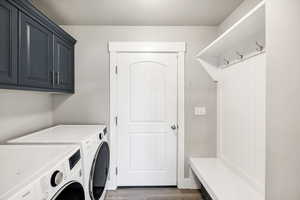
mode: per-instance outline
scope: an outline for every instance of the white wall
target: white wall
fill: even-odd
[[[219,118],[220,122],[219,126],[218,143],[218,154],[223,159],[255,187],[264,194],[265,190],[266,158],[266,132],[265,127],[266,115],[265,111],[266,81],[266,55],[261,55],[231,67],[224,70],[221,81],[219,83]],[[218,35],[223,33],[252,9],[263,0],[244,0],[239,7],[218,26]]]
[[[12,138],[44,128],[51,126],[53,122],[52,119],[52,98],[50,94],[46,93],[42,93],[27,91],[1,90],[0,91],[0,143]]]
[[[195,59],[196,53],[216,37],[216,28],[212,27],[161,27],[109,26],[64,26],[62,27],[75,37],[78,41],[75,52],[75,61],[76,83],[75,94],[71,96],[55,96],[54,101],[54,117],[55,123],[78,123],[83,124],[102,123],[100,122],[108,123],[109,119],[109,57],[107,45],[109,41],[183,41],[187,42],[187,47],[185,71],[185,92],[186,142],[186,157],[191,156],[215,156],[216,152],[216,88],[215,84]],[[207,116],[197,117],[193,115],[193,106],[207,106]],[[189,170],[186,166],[186,176]]]
[[[267,167],[266,186],[267,200],[300,200],[300,135],[300,66],[299,62],[300,50],[300,0],[290,0],[286,1],[280,0],[267,0],[267,36],[267,102],[267,121],[266,125],[267,137]]]
[[[245,0],[240,4],[241,5],[234,10],[236,11],[234,11],[220,24],[218,28],[218,34],[221,34],[229,28],[246,14],[259,3],[263,0]]]
[[[220,140],[220,156],[228,164],[236,170],[263,194],[265,189],[265,98],[266,92],[265,88],[266,82],[266,58],[265,54],[263,54],[222,70],[219,83],[219,98],[220,130],[219,134]]]

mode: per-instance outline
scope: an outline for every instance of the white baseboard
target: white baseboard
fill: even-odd
[[[108,190],[117,190],[117,187],[113,186],[112,184],[108,184],[107,189]]]
[[[192,176],[189,178],[185,178],[181,185],[178,185],[178,188],[181,189],[200,189],[201,187],[201,185],[197,179],[194,175],[190,175]]]
[[[107,181],[106,186],[107,190],[116,190],[117,188],[117,186],[114,180],[115,179],[111,179],[110,176]]]
[[[178,186],[179,189],[200,189],[201,187],[201,186],[198,180],[193,176],[190,178],[185,178],[181,184],[179,185]],[[107,190],[115,190],[118,188],[110,181],[108,181],[107,184]]]
[[[184,179],[181,184],[182,185],[178,185],[178,188],[181,189],[200,189],[201,187],[201,183],[200,183],[198,178],[196,177],[191,168],[189,170],[189,178],[184,178]]]
[[[190,177],[188,178],[184,178],[182,182],[176,186],[180,189],[200,189],[201,187],[201,185],[196,176],[190,171]],[[107,190],[115,190],[117,189],[117,185],[116,184],[113,180],[114,179],[108,179],[107,184],[106,186]]]

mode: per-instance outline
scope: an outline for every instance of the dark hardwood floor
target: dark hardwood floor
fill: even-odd
[[[198,190],[182,190],[175,188],[122,188],[115,191],[108,191],[106,195],[106,199],[104,200],[202,200],[200,193]]]

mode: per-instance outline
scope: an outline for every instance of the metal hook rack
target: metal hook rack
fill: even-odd
[[[224,57],[225,64],[228,65],[230,64],[230,61],[225,58]]]
[[[257,46],[256,50],[260,52],[264,50],[264,46],[260,44],[260,43],[256,41],[256,46]]]
[[[225,58],[224,57],[224,62],[225,62],[222,68],[226,68],[233,65],[241,62],[251,58],[255,56],[259,55],[265,52],[265,47],[258,42],[256,41],[255,45],[257,46],[256,48],[256,52],[253,52],[249,54],[245,55],[241,53],[238,51],[235,52],[239,59],[235,60],[231,62],[229,59]]]
[[[244,59],[244,55],[240,53],[237,51],[236,53],[242,61],[243,57]]]

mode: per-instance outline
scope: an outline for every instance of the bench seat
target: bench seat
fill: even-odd
[[[190,158],[190,165],[193,171],[203,186],[209,194],[213,200],[264,200],[264,195],[253,188],[250,184],[231,169],[223,163],[224,162],[217,158]]]

